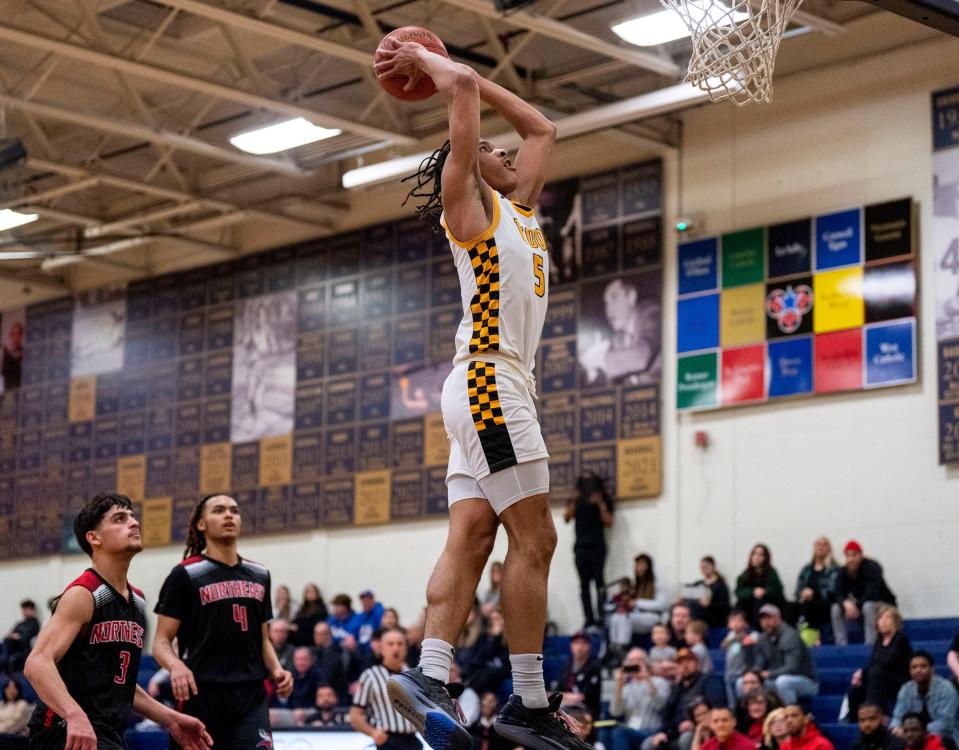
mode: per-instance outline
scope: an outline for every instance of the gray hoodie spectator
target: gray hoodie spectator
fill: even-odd
[[[779,608],[772,604],[764,604],[759,611],[762,634],[757,645],[755,666],[780,695],[786,705],[795,704],[800,697],[815,695],[818,691],[817,673],[811,655],[795,629],[783,622]]]

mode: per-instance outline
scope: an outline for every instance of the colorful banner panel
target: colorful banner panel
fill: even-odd
[[[448,512],[445,477],[450,447],[440,407],[464,311],[457,272],[446,239],[415,218],[408,218],[210,266],[55,300],[0,314],[0,557],[55,553],[63,547],[70,513],[97,491],[121,491],[137,502],[149,544],[180,543],[197,497],[216,492],[231,492],[239,502],[247,535],[323,527],[358,526],[442,516]],[[546,185],[536,214],[550,249],[550,304],[535,367],[539,415],[549,451],[552,495],[563,503],[581,472],[596,471],[621,499],[656,496],[661,488],[660,385],[662,366],[662,169],[658,160]],[[690,275],[710,289],[724,262],[748,270],[756,255],[755,243],[748,239],[732,260],[713,254],[690,260]]]
[[[677,350],[677,409],[702,410],[825,393],[876,388],[914,382],[917,377],[916,258],[912,200],[908,198],[681,243],[678,249]],[[957,292],[956,334],[959,339],[959,296]],[[959,239],[954,267],[959,274]]]
[[[933,156],[933,224],[932,228],[935,277],[936,336],[938,344],[939,442],[939,464],[959,463],[959,339],[959,87],[951,89],[937,92],[932,94]]]

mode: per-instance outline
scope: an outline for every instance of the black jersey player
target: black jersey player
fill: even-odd
[[[272,617],[270,574],[263,565],[240,557],[236,549],[242,521],[236,500],[226,494],[215,494],[200,500],[191,518],[184,560],[171,571],[162,587],[155,611],[159,614],[153,652],[159,663],[170,671],[172,689],[184,712],[204,720],[218,750],[253,750],[258,747],[272,748],[271,732],[264,679],[272,679],[281,698],[289,695],[293,685],[292,675],[281,666],[268,635],[268,624]],[[172,645],[176,637],[178,650]]]
[[[211,740],[200,720],[177,712],[155,701],[135,681],[143,645],[146,612],[143,594],[126,580],[131,558],[142,549],[139,524],[134,515],[130,500],[122,495],[104,494],[96,496],[79,511],[73,526],[79,545],[91,556],[93,565],[65,589],[48,624],[43,628],[25,666],[25,674],[40,697],[30,723],[30,742],[32,750],[120,750],[125,747],[123,734],[132,710],[167,727],[175,741],[186,750],[207,750]]]

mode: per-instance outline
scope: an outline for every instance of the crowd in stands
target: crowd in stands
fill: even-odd
[[[605,549],[577,550],[577,569],[581,576],[584,627],[571,637],[568,660],[550,688],[563,694],[563,707],[580,722],[581,735],[604,750],[833,750],[808,715],[809,702],[820,686],[813,651],[823,643],[847,644],[851,634],[860,630],[872,653],[851,678],[842,714],[859,726],[858,750],[955,750],[959,735],[959,633],[947,657],[952,680],[935,674],[933,656],[911,645],[880,563],[866,556],[856,540],[844,545],[844,564],[836,563],[828,538],[814,541],[812,557],[789,590],[777,572],[769,547],[757,543],[731,587],[709,556],[701,558],[699,579],[673,593],[657,574],[653,556],[642,552],[634,558],[632,575],[605,584],[594,575],[598,558],[605,560]],[[268,634],[283,667],[292,672],[295,686],[289,698],[270,697],[273,726],[344,730],[362,721],[375,671],[417,664],[425,617],[406,623],[370,590],[361,591],[356,599],[342,592],[327,600],[316,584],[308,583],[296,601],[287,585],[275,586],[274,616]],[[510,665],[499,596],[503,565],[493,563],[458,644],[452,677],[460,705],[478,750],[508,750],[510,745],[492,731],[492,723],[509,691]],[[40,626],[34,602],[21,602],[22,616],[5,635],[0,660],[4,686],[0,714],[0,750],[21,748],[31,708],[23,696],[29,691],[20,673]],[[599,485],[586,510],[567,507],[568,519],[607,528],[613,507]],[[172,703],[168,674],[161,670],[150,680],[149,693]],[[382,639],[399,631],[403,637],[384,660]],[[715,664],[708,644],[719,645],[725,658]],[[587,538],[594,547],[601,533]]]

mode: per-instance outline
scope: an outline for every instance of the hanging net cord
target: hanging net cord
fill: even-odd
[[[731,0],[729,6],[719,0],[660,0],[663,6],[678,13],[691,33],[693,46],[686,79],[708,94],[713,101],[730,100],[740,106],[753,102],[769,102],[772,97],[772,76],[778,48],[790,18],[803,0]]]

